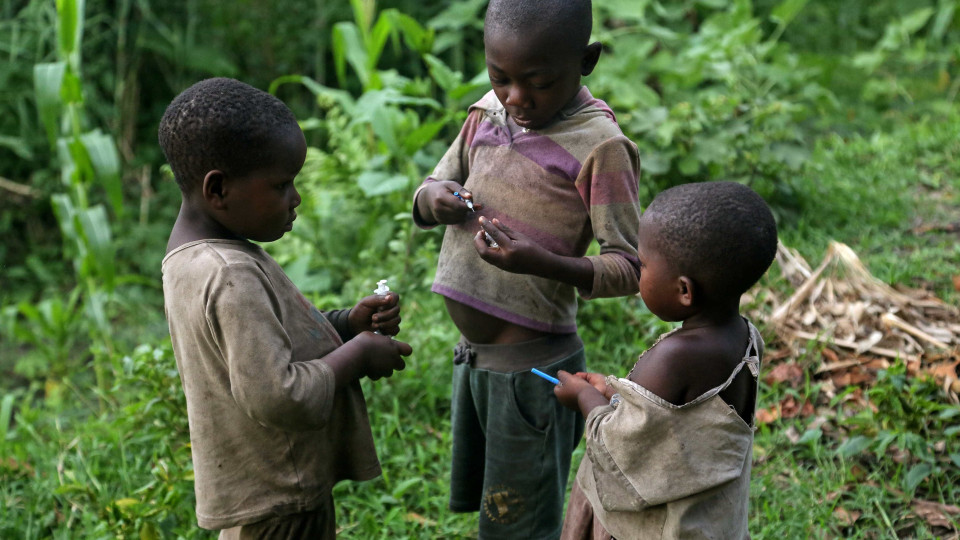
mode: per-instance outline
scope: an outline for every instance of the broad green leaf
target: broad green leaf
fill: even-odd
[[[914,491],[933,471],[933,466],[928,463],[918,463],[909,470],[904,480],[904,484],[908,491]]]
[[[9,391],[0,402],[0,449],[4,448],[12,417],[13,404],[17,394]]]
[[[955,1],[941,1],[930,34],[936,41],[941,41],[945,35],[953,20],[957,4]]]
[[[387,147],[394,156],[400,154],[400,148],[397,133],[397,125],[401,119],[402,113],[395,109],[390,107],[381,107],[374,110],[371,117],[371,126],[374,132],[377,136]]]
[[[798,440],[796,444],[805,444],[815,442],[822,438],[822,430],[818,429],[806,430]]]
[[[367,66],[367,53],[358,29],[356,25],[346,22],[341,22],[334,25],[332,33],[332,48],[337,76],[341,86],[346,86],[346,64],[349,63],[357,73],[363,87],[367,88],[371,78]]]
[[[787,26],[806,5],[809,0],[784,0],[771,11],[771,18],[783,27]]]
[[[733,144],[718,137],[698,136],[694,137],[693,142],[692,155],[698,162],[706,164],[713,163],[719,163],[723,161],[728,157],[730,148]]]
[[[366,38],[365,44],[366,58],[366,66],[371,71],[376,69],[384,47],[388,38],[394,36],[393,45],[395,50],[399,47],[399,43],[397,39],[398,32],[393,23],[393,19],[387,16],[384,11],[378,18],[376,23]]]
[[[850,457],[858,454],[867,449],[873,443],[872,439],[862,436],[854,436],[842,442],[835,451],[835,453],[843,457]]]
[[[670,155],[659,152],[641,152],[640,163],[641,169],[643,174],[647,174],[658,175],[667,173],[670,169],[672,158]]]
[[[463,78],[461,73],[453,71],[440,59],[430,54],[425,54],[423,58],[427,65],[432,78],[436,81],[437,85],[445,91],[449,91],[459,85]]]
[[[399,29],[408,47],[422,55],[428,53],[432,49],[435,35],[433,28],[425,28],[415,19],[410,16],[395,10],[388,10],[387,14],[393,22],[394,27]]]
[[[124,212],[123,203],[120,164],[119,155],[112,137],[97,130],[81,135],[81,140],[91,161],[95,174],[106,191],[114,212],[119,216],[123,216]]]
[[[379,171],[365,171],[359,176],[357,181],[358,185],[363,191],[366,196],[371,197],[386,194],[406,189],[411,181],[406,176]]]
[[[953,453],[949,456],[951,460],[957,467],[960,467],[960,453]]]
[[[79,53],[80,44],[82,39],[84,10],[84,0],[56,0],[57,13],[58,47],[62,59]]]
[[[73,166],[73,174],[70,178],[70,186],[77,190],[85,190],[88,184],[95,179],[96,173],[94,169],[85,145],[81,138],[71,138],[66,140],[66,147]],[[82,207],[87,206],[82,203],[78,206]]]
[[[467,82],[458,86],[451,90],[448,94],[451,99],[458,100],[477,90],[490,87],[489,76],[485,70],[480,72]]]
[[[700,163],[697,158],[690,154],[689,154],[682,157],[678,162],[678,168],[683,175],[692,176],[698,172],[700,167]]]
[[[403,149],[405,153],[410,154],[414,153],[435,138],[440,131],[450,120],[450,116],[445,116],[438,120],[421,124],[419,127],[405,137],[403,141]]]
[[[50,147],[55,149],[58,133],[59,135],[58,123],[61,107],[61,99],[60,94],[66,67],[66,62],[57,62],[55,63],[43,63],[34,65],[34,86],[35,98],[42,123],[46,130]]]
[[[109,336],[110,332],[110,327],[105,312],[106,295],[100,289],[91,291],[88,295],[85,306],[87,314],[95,324],[102,336]]]
[[[309,90],[317,99],[319,105],[324,108],[329,106],[327,102],[332,101],[338,105],[349,115],[353,114],[356,103],[350,93],[343,90],[328,87],[321,84],[309,77],[301,75],[286,75],[273,80],[269,86],[268,92],[275,95],[278,89],[281,85],[290,83],[301,84]]]
[[[792,170],[798,170],[808,161],[810,154],[808,149],[800,145],[794,144],[779,143],[771,146],[770,152],[772,156]]]
[[[74,224],[74,216],[75,212],[73,204],[68,195],[64,194],[55,194],[51,196],[51,202],[53,207],[54,213],[57,218],[61,231],[65,238],[72,244],[76,243],[78,236],[78,232]]]
[[[115,251],[113,246],[108,217],[105,208],[101,205],[97,205],[78,213],[79,220],[88,255],[91,269],[95,268],[96,275],[108,289],[112,289],[114,285],[115,269]]]
[[[22,159],[27,160],[32,160],[33,156],[30,148],[25,140],[21,137],[17,137],[4,135],[0,135],[0,147],[6,148]]]
[[[910,35],[914,34],[926,24],[934,13],[933,8],[923,8],[915,11],[903,18],[900,24],[902,31]]]

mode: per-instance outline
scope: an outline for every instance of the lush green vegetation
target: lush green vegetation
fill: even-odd
[[[231,75],[276,93],[294,108],[312,146],[298,183],[304,200],[294,232],[266,247],[321,309],[351,305],[385,276],[403,297],[403,337],[415,350],[406,370],[386,381],[364,383],[385,475],[374,481],[337,487],[339,525],[345,538],[453,538],[475,536],[473,518],[446,511],[450,354],[456,335],[437,296],[429,293],[441,232],[415,230],[409,218],[409,196],[457,131],[467,105],[486,90],[479,19],[485,0],[429,4],[415,1],[259,2],[23,0],[0,2],[0,262],[0,538],[211,537],[194,525],[192,470],[184,405],[163,315],[158,266],[180,197],[155,144],[156,125],[165,106],[180,89],[205,76]],[[644,201],[665,186],[688,181],[735,178],[761,191],[775,209],[783,240],[816,264],[830,239],[850,244],[881,281],[930,290],[953,304],[959,299],[951,279],[959,274],[960,113],[955,102],[960,87],[958,1],[681,0],[595,0],[595,37],[606,45],[598,69],[585,82],[616,109],[620,123],[642,150]],[[795,360],[805,371],[797,382],[773,380],[761,385],[761,408],[788,401],[815,404],[815,411],[762,424],[756,439],[750,528],[754,538],[931,538],[956,534],[960,515],[924,513],[916,501],[955,506],[960,498],[960,410],[934,381],[910,375],[899,361],[864,385],[829,389],[813,374],[822,359],[814,345]],[[592,369],[621,374],[667,325],[652,317],[637,298],[585,302],[579,318]],[[761,285],[777,295],[790,290],[774,267]]]

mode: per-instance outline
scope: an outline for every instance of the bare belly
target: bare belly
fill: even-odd
[[[549,333],[523,327],[477,310],[471,307],[448,298],[444,297],[446,308],[452,320],[464,337],[471,342],[481,344],[502,344],[517,343],[531,340],[550,335]]]

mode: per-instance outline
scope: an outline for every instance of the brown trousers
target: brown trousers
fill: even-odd
[[[332,494],[321,502],[320,506],[310,511],[301,513],[275,517],[253,523],[222,530],[219,536],[219,540],[334,540],[336,536],[336,522]]]

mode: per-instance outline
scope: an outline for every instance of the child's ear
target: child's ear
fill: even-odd
[[[584,55],[581,61],[581,75],[586,76],[592,73],[598,62],[602,49],[602,44],[599,42],[593,42],[587,46],[584,52]]]
[[[687,276],[680,276],[677,283],[679,296],[678,297],[681,304],[685,307],[691,307],[694,303],[696,299],[695,294],[695,286],[693,281]]]
[[[219,210],[225,208],[225,197],[227,189],[226,175],[221,170],[211,170],[205,176],[202,183],[202,196],[204,200],[214,208]]]

